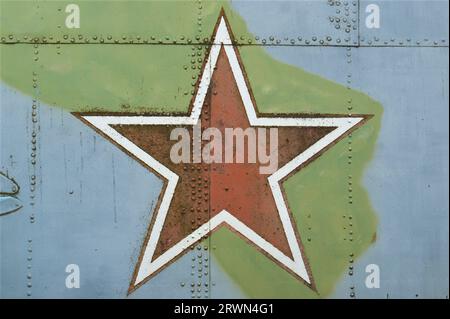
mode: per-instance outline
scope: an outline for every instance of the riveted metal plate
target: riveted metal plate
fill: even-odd
[[[422,1],[424,0],[402,1],[378,1],[360,0],[360,45],[365,46],[437,46],[448,47],[449,36],[448,32],[449,26],[449,2],[440,0]],[[371,11],[369,5],[374,5],[378,6],[380,14],[380,24],[379,28],[370,28],[366,26],[366,20]]]
[[[368,1],[364,0],[246,1],[6,1],[0,1],[0,233],[0,248],[0,297],[41,298],[339,298],[448,298],[448,1]],[[243,164],[227,151],[238,153],[238,143],[226,148],[226,133],[229,128],[240,128],[258,141],[257,161],[250,160],[251,148],[244,150]],[[173,161],[175,147],[181,147],[172,135],[188,133],[187,148],[191,162]],[[367,28],[367,5],[379,6],[380,27]],[[267,177],[259,170],[272,162],[276,153],[277,170]],[[207,132],[225,144],[219,159],[212,138],[201,138]],[[73,13],[68,5],[78,5],[81,25],[66,20]],[[271,150],[272,130],[276,131],[277,150]],[[265,149],[268,162],[261,161]]]
[[[255,35],[254,39],[237,38],[239,42],[243,43],[248,40],[265,45],[307,45],[319,46],[330,45],[350,45],[357,44],[358,32],[358,15],[359,5],[358,1],[332,1],[323,0],[319,1],[233,1],[233,7],[244,16],[252,16],[247,22],[250,31]],[[283,19],[276,19],[283,14]]]

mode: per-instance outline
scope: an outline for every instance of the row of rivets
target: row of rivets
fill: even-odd
[[[347,179],[347,198],[349,206],[349,213],[347,217],[346,226],[348,227],[343,227],[347,233],[348,238],[348,242],[350,249],[350,253],[348,257],[348,275],[352,277],[354,273],[353,260],[354,255],[353,248],[353,218],[352,213],[353,205],[353,181],[352,170],[353,152],[352,141],[353,135],[349,134],[347,138],[347,161],[349,169],[349,173]],[[352,48],[348,47],[346,50],[346,59],[348,66],[348,71],[346,75],[346,87],[349,93],[347,101],[347,106],[348,116],[352,116],[353,112],[353,108],[351,95],[352,87],[352,74],[351,70],[352,56]],[[349,294],[351,298],[355,298],[356,294],[354,285],[352,284],[350,287],[350,292]]]
[[[382,39],[376,36],[368,39],[361,37],[359,43],[349,37],[335,37],[327,35],[320,38],[316,36],[291,38],[287,37],[281,38],[269,37],[268,39],[257,36],[253,38],[247,38],[243,35],[233,42],[234,45],[241,46],[323,46],[336,45],[360,47],[374,46],[375,47],[448,47],[448,39],[440,39],[430,40],[426,38],[423,39],[399,38]],[[153,40],[143,39],[137,35],[138,40],[128,37],[124,37],[117,39],[106,40],[102,37],[94,37],[98,40],[91,40],[87,39],[80,41],[73,37],[67,40],[60,39],[52,41],[44,41],[40,38],[36,38],[32,41],[21,40],[14,37],[10,40],[2,36],[0,42],[3,44],[38,44],[55,45],[60,46],[66,44],[123,44],[146,45],[157,45],[161,44],[168,45],[203,45],[208,46],[212,44],[210,38],[205,38],[201,41],[193,41],[189,39],[185,41],[171,40],[169,36],[163,39]],[[352,31],[356,27],[352,25]]]
[[[210,289],[209,285],[210,279],[210,273],[209,269],[210,267],[209,248],[207,244],[198,244],[195,248],[193,247],[191,254],[191,276],[190,287],[191,298],[197,298],[197,299],[210,297]],[[182,282],[180,286],[184,287],[186,283]]]
[[[36,169],[37,161],[37,154],[38,110],[38,104],[37,97],[39,88],[38,85],[38,74],[34,71],[32,74],[32,79],[33,95],[31,111],[31,123],[29,127],[31,128],[31,141],[30,164],[29,173],[30,171],[29,183],[31,212],[29,216],[30,225],[35,223],[35,204],[37,181]],[[26,278],[27,282],[27,296],[31,298],[32,292],[31,290],[32,286],[32,257],[33,249],[32,245],[33,241],[30,237],[27,241],[27,274]],[[39,44],[33,44],[33,61],[37,64],[39,61]]]

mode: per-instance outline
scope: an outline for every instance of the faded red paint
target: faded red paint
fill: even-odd
[[[235,216],[253,230],[288,256],[292,256],[267,179],[268,175],[261,175],[259,171],[260,163],[186,164],[174,164],[170,159],[170,150],[175,141],[170,141],[170,132],[176,126],[124,125],[116,125],[114,128],[175,173],[180,176],[153,259],[155,259],[223,209]],[[222,48],[217,64],[217,68],[213,75],[210,90],[205,100],[200,119],[203,128],[214,127],[220,129],[225,137],[224,128],[248,128],[249,124],[243,104],[227,58]],[[279,127],[278,132],[279,168],[287,163],[333,129],[334,128]],[[192,127],[186,127],[190,132],[192,138]]]

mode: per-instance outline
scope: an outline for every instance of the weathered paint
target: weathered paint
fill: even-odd
[[[224,4],[240,47],[238,49],[241,54],[258,105],[258,109],[265,113],[323,113],[347,115],[351,113],[374,114],[374,118],[359,129],[352,135],[350,151],[350,140],[342,141],[312,164],[289,179],[284,183],[288,202],[297,221],[299,232],[306,235],[305,247],[320,296],[329,296],[344,272],[348,270],[341,296],[356,294],[353,286],[358,286],[356,295],[363,296],[372,292],[363,287],[365,263],[355,264],[355,259],[362,254],[375,239],[374,234],[376,223],[368,195],[375,194],[379,191],[373,189],[373,183],[367,182],[365,187],[371,189],[369,194],[361,184],[364,170],[371,159],[374,152],[376,139],[380,128],[392,127],[390,118],[382,117],[381,106],[365,95],[345,87],[360,88],[364,92],[368,92],[384,105],[405,105],[420,100],[420,91],[428,92],[432,82],[443,92],[428,96],[437,108],[431,107],[427,114],[438,112],[434,118],[441,120],[447,116],[440,116],[445,112],[441,106],[448,102],[448,94],[445,90],[445,65],[440,57],[448,55],[448,31],[444,31],[440,26],[445,19],[440,18],[447,10],[439,9],[449,5],[444,2],[434,1],[429,5],[424,2],[415,2],[409,7],[412,12],[411,28],[396,28],[397,21],[403,22],[408,26],[410,22],[403,19],[385,19],[395,27],[382,28],[373,38],[368,40],[367,30],[358,22],[363,16],[363,1],[352,2],[329,5],[324,2],[289,2],[237,3],[234,8]],[[177,4],[173,2],[139,2],[128,4],[127,10],[121,2],[109,4],[98,2],[82,3],[81,8],[89,14],[83,18],[85,28],[83,32],[75,30],[66,30],[61,26],[64,16],[63,6],[57,2],[37,3],[1,1],[2,11],[11,13],[8,17],[20,16],[26,19],[2,19],[1,37],[6,39],[1,45],[2,61],[1,78],[14,88],[33,96],[37,102],[29,101],[28,124],[22,125],[18,118],[21,113],[17,110],[7,116],[17,119],[15,141],[19,142],[20,131],[28,134],[24,144],[30,146],[28,151],[24,151],[25,157],[10,143],[4,140],[5,132],[11,132],[11,126],[4,121],[4,110],[12,110],[4,105],[4,99],[15,105],[20,104],[16,91],[9,92],[9,87],[2,97],[2,170],[8,169],[21,185],[21,191],[18,195],[21,199],[30,197],[30,201],[35,207],[25,207],[18,212],[1,218],[2,232],[7,232],[6,238],[13,238],[18,235],[10,234],[8,225],[21,225],[29,221],[30,227],[26,233],[30,238],[23,238],[23,243],[29,246],[28,239],[46,236],[42,232],[49,221],[40,211],[52,212],[51,207],[64,207],[68,201],[72,206],[80,201],[68,200],[74,196],[87,197],[86,186],[90,177],[86,174],[75,190],[71,182],[73,174],[86,168],[89,162],[88,158],[95,159],[98,155],[83,153],[80,160],[71,159],[67,154],[75,154],[76,143],[70,142],[68,129],[73,130],[78,140],[78,133],[91,134],[69,120],[62,121],[61,130],[52,129],[53,135],[51,142],[61,143],[61,139],[69,139],[59,151],[66,170],[66,178],[58,180],[50,172],[49,168],[57,166],[55,161],[57,157],[45,152],[51,149],[48,144],[49,139],[45,132],[59,121],[59,114],[54,107],[48,109],[42,102],[73,111],[118,111],[127,112],[146,111],[185,112],[191,98],[191,89],[197,78],[208,48],[208,41],[212,27],[215,23],[221,3],[211,2],[189,2]],[[209,245],[227,274],[237,282],[242,290],[249,296],[262,296],[315,297],[309,291],[304,289],[283,270],[264,260],[263,256],[233,234],[226,231],[219,231],[209,240]],[[398,59],[388,62],[389,58],[379,65],[398,70],[397,74],[390,74],[389,79],[399,78],[403,74],[415,74],[414,80],[416,84],[420,82],[419,78],[412,70],[422,70],[418,64],[422,65],[428,76],[422,83],[427,90],[416,90],[417,96],[404,94],[410,90],[399,83],[388,81],[377,81],[373,82],[373,78],[384,78],[383,74],[375,69],[371,69],[371,75],[363,72],[370,63],[365,57],[371,56],[368,50],[383,55],[387,52],[392,52],[387,56],[398,55],[392,51],[392,46],[398,47],[405,46],[406,64]],[[422,295],[421,291],[426,291],[425,296],[442,296],[443,289],[439,283],[446,280],[437,280],[442,271],[434,272],[437,276],[420,270],[424,278],[429,278],[427,286],[433,286],[435,290],[425,289],[421,280],[415,280],[416,285],[404,286],[399,278],[396,284],[389,283],[388,290],[379,290],[378,297],[385,297],[386,294],[408,296]],[[414,194],[418,192],[424,195],[414,197],[424,199],[412,208],[431,207],[435,215],[428,217],[426,221],[441,220],[439,227],[434,229],[433,234],[441,234],[446,232],[445,226],[448,222],[448,216],[435,208],[434,203],[440,203],[444,213],[448,210],[448,199],[442,198],[429,203],[425,199],[440,194],[440,190],[427,187],[425,191],[413,190]],[[431,175],[432,184],[445,182],[446,173],[440,158],[448,157],[448,149],[437,148],[433,145],[442,145],[446,143],[435,143],[427,138],[428,143],[418,145],[423,157],[429,151],[438,153],[432,162],[434,166],[426,166]],[[12,295],[29,293],[35,295],[45,295],[46,291],[39,290],[39,283],[58,287],[58,282],[43,281],[44,275],[34,275],[32,279],[23,278],[23,288],[16,287],[15,275],[8,279],[7,290],[2,285],[2,294]],[[428,230],[421,237],[429,247],[436,247],[435,254],[425,263],[440,270],[446,262],[448,267],[448,259],[439,247],[448,247],[448,241],[439,236],[433,239]],[[331,11],[340,10],[344,17],[345,8],[349,8],[351,15],[358,18],[357,30],[352,29],[347,37],[345,29],[338,30],[328,22]],[[272,56],[301,56],[307,59],[309,52],[314,52],[315,57],[310,64],[302,61],[288,62],[299,65],[308,72],[293,66],[280,63],[274,60]],[[301,15],[303,19],[295,19],[290,21],[301,21],[294,24],[284,23],[290,20],[285,18],[277,22],[275,18],[266,19],[265,25],[274,29],[273,34],[264,34],[262,26],[254,26],[268,14],[295,17]],[[124,198],[118,199],[115,191],[110,190],[102,202],[114,202],[110,210],[116,216],[118,212],[117,204],[123,202],[124,207],[118,211],[129,211],[131,203]],[[390,261],[404,258],[380,258],[385,266],[383,273],[394,274],[402,274],[401,265],[407,268],[411,263],[400,262],[395,268]],[[422,21],[427,14],[431,14],[437,23],[430,23],[413,34],[408,34],[410,30],[414,30],[414,21]],[[223,279],[211,290],[202,285],[201,296],[212,294],[214,290],[219,296],[227,281]],[[178,291],[190,291],[197,297],[197,288],[192,289],[190,284],[180,286],[176,282],[168,293],[177,294]],[[116,176],[115,171],[131,165],[124,157],[123,161],[113,160],[109,173]],[[175,26],[166,14],[157,15],[151,19],[144,19],[148,11],[174,14],[179,22]],[[303,10],[307,8],[315,11],[326,23],[319,24],[303,17],[312,15]],[[445,141],[447,135],[436,126],[435,130],[427,129],[426,136],[435,136]],[[386,223],[386,216],[382,228],[377,230],[386,237],[393,236],[395,232]],[[110,17],[120,13],[123,17],[115,30],[108,25]],[[16,265],[20,258],[9,258],[15,255],[2,244],[2,255],[7,256],[10,263]],[[100,294],[108,294],[101,290],[101,286],[91,285],[79,292],[86,295],[98,290]],[[20,273],[27,273],[26,267],[34,265],[39,269],[40,262],[36,252],[32,262],[22,266]],[[248,32],[243,21],[234,10],[236,8],[245,16],[253,35]],[[378,149],[383,150],[395,137],[386,138],[386,133]],[[119,272],[125,277],[131,273],[136,261],[129,261],[128,270]],[[114,185],[115,190],[120,177],[114,177],[111,182],[97,181],[106,185]],[[398,147],[401,154],[412,156],[412,150]],[[72,250],[66,247],[63,254],[69,261]],[[375,203],[379,214],[390,210]],[[37,154],[32,152],[33,138],[39,146]],[[388,200],[392,207],[400,206],[394,197]],[[186,273],[191,276],[191,265],[188,261],[185,265]],[[396,98],[395,88],[406,91],[396,92],[409,100]],[[8,265],[1,267],[10,274],[12,269],[19,269]],[[402,11],[406,2],[391,5],[401,7],[394,12]],[[114,263],[113,253],[110,262],[102,264],[112,268]],[[44,241],[42,246],[35,242],[36,247],[49,247],[49,241]],[[31,186],[31,176],[37,176],[37,183]],[[50,185],[57,185],[51,189],[53,193],[43,192]],[[81,233],[91,234],[83,223],[84,230],[77,230]],[[22,261],[34,254],[25,251]],[[59,198],[67,200],[61,202],[50,194],[60,194]],[[191,263],[199,268],[197,261],[206,255],[202,255]],[[415,117],[405,110],[404,115],[407,119]],[[436,177],[435,170],[444,171],[440,178]],[[64,223],[58,215],[54,215],[55,222]],[[392,82],[392,88],[384,86],[381,82]],[[354,235],[352,243],[348,242],[350,230]],[[95,12],[95,25],[88,16]],[[27,176],[23,177],[23,167],[28,167]],[[71,208],[66,211],[77,221]],[[442,64],[436,64],[426,58],[431,57]],[[141,233],[135,240],[140,241],[145,235]],[[218,267],[213,265],[213,272],[219,274]],[[381,178],[384,173],[376,171],[375,175]],[[351,231],[347,218],[352,216]],[[64,234],[68,241],[73,243],[69,234]],[[33,281],[38,287],[26,287]],[[124,177],[121,182],[129,184],[129,179]],[[57,272],[59,267],[47,272],[49,274]],[[37,129],[35,138],[31,136],[33,129]],[[149,219],[148,215],[141,222],[145,224]],[[214,275],[207,282],[212,286]],[[98,139],[94,144],[100,143],[101,137],[94,135]],[[391,13],[387,5],[379,4]],[[179,18],[178,10],[184,13],[183,17]],[[78,259],[83,261],[83,254],[78,254]],[[85,245],[93,248],[96,244],[90,243]],[[115,152],[113,147],[108,149],[108,153]],[[139,232],[143,232],[147,225],[143,225]],[[131,246],[139,247],[141,243],[137,242]],[[284,31],[275,29],[284,25]],[[79,136],[80,144],[86,139]],[[379,257],[372,262],[381,263]],[[95,274],[91,274],[89,278],[98,278]],[[354,14],[353,5],[359,9]],[[153,35],[146,35],[151,28]],[[379,47],[385,46],[384,51],[379,51]],[[105,178],[112,177],[105,171]],[[111,229],[110,238],[116,233]],[[324,79],[324,76],[340,84]],[[132,180],[137,182],[139,177],[135,176]],[[87,207],[86,212],[96,210]],[[307,72],[319,73],[320,77]],[[144,63],[149,60],[159,63]],[[146,212],[153,206],[148,204]],[[127,20],[128,15],[136,18]],[[114,158],[119,157],[118,153],[114,153]],[[149,281],[148,287],[155,285]],[[46,23],[40,23],[41,17]],[[22,172],[18,171],[18,167],[22,167]],[[389,219],[395,218],[395,212]],[[379,92],[380,86],[385,91]],[[418,246],[416,251],[423,251]],[[203,17],[199,23],[198,16]],[[417,53],[409,55],[412,50]],[[435,83],[434,79],[442,79]],[[415,227],[413,223],[407,227]],[[88,219],[95,220],[91,215]],[[358,275],[352,277],[350,273]],[[286,61],[290,58],[281,58]],[[406,65],[412,66],[409,70]],[[373,84],[368,86],[365,82]],[[102,223],[100,219],[96,224]],[[418,179],[414,183],[422,181]]]

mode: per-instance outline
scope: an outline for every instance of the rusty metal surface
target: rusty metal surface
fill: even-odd
[[[85,297],[172,298],[263,297],[324,298],[448,297],[448,59],[448,1],[241,1],[225,2],[197,1],[72,2],[80,6],[81,28],[67,28],[65,1],[1,1],[0,47],[1,51],[0,168],[0,297]],[[222,13],[229,19],[230,44],[223,43],[200,114],[201,127],[216,127],[223,135],[227,127],[251,128],[245,109],[243,94],[224,47],[233,47],[258,118],[364,118],[362,122],[343,134],[279,182],[309,281],[234,228],[211,226],[211,221],[224,209],[289,258],[296,259],[288,243],[267,176],[257,173],[261,163],[242,164],[208,163],[174,164],[169,155],[175,142],[169,138],[174,125],[110,124],[111,128],[180,177],[151,259],[145,253],[169,181],[158,171],[84,116],[189,116],[197,97]],[[283,167],[333,131],[335,127],[287,127],[278,127],[279,167]],[[210,228],[155,271],[139,280],[143,260],[156,261],[183,239],[209,223]],[[366,27],[367,5],[377,4],[381,13],[381,28]],[[371,287],[367,282],[372,264],[380,268],[380,287]],[[71,264],[79,268],[81,279],[79,288],[66,281],[73,273]]]

